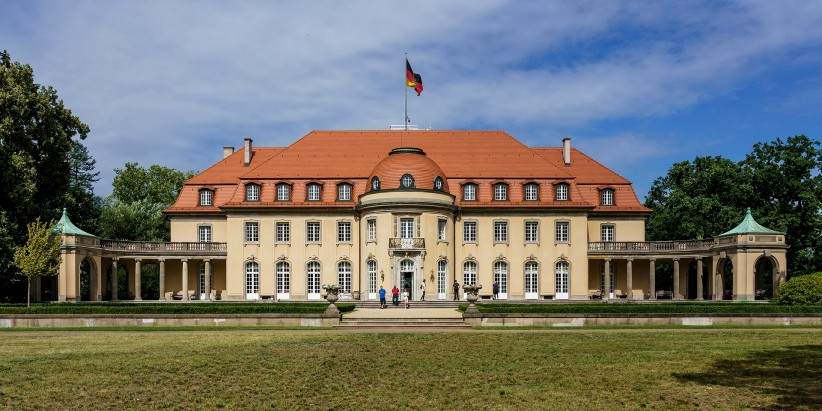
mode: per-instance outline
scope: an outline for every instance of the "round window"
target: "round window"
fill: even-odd
[[[414,186],[414,181],[413,177],[409,174],[406,174],[402,176],[401,180],[401,184],[403,188],[413,188]]]
[[[434,183],[434,188],[437,190],[442,190],[443,186],[443,179],[439,176],[435,178]]]

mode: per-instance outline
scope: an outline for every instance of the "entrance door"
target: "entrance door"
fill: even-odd
[[[410,300],[414,298],[412,298],[413,286],[413,272],[401,272],[401,292],[407,292]]]

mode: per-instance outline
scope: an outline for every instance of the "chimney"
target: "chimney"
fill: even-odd
[[[563,157],[563,161],[566,166],[569,166],[571,163],[571,139],[570,137],[566,137],[562,139],[562,146],[563,150],[562,153]]]
[[[228,157],[232,154],[234,153],[234,147],[232,146],[224,146],[223,149],[223,159],[227,158]]]
[[[250,164],[252,157],[252,139],[248,137],[247,136],[244,140],[244,158],[243,163],[246,167]]]

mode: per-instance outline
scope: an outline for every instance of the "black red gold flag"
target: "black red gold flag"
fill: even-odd
[[[406,84],[409,88],[413,88],[419,96],[423,90],[423,83],[420,74],[414,73],[408,60],[406,58]]]

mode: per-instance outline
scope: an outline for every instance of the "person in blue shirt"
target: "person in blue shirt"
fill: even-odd
[[[379,291],[380,305],[382,309],[386,308],[387,304],[386,303],[386,291],[381,284]]]

